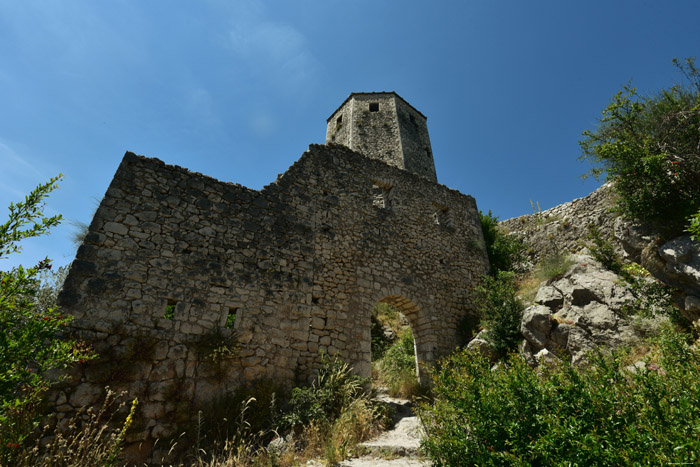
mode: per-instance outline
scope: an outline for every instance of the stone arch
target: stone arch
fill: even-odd
[[[364,325],[367,329],[367,333],[363,333],[370,341],[371,314],[374,307],[380,303],[386,303],[393,306],[405,316],[409,323],[414,337],[414,347],[416,358],[416,365],[418,378],[421,384],[429,384],[427,368],[433,364],[436,358],[437,342],[437,334],[428,316],[425,300],[420,300],[400,288],[384,288],[363,302],[363,307],[366,311],[366,317]],[[366,353],[366,364],[370,365],[371,353]]]

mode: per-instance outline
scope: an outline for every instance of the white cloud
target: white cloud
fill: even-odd
[[[306,37],[297,29],[290,24],[267,20],[264,16],[264,10],[259,2],[243,2],[243,6],[232,11],[232,24],[228,39],[233,54],[244,66],[250,70],[254,77],[266,80],[269,84],[285,92],[296,92],[313,89],[315,78],[321,66],[319,62],[310,51]]]
[[[21,188],[28,184],[40,182],[44,182],[50,178],[47,175],[28,160],[23,157],[8,144],[0,140],[0,168],[0,191],[7,195],[9,200],[13,201],[17,201],[24,198],[27,193]]]
[[[210,92],[202,88],[197,88],[190,90],[187,99],[187,106],[190,113],[196,117],[198,121],[210,125],[217,125],[221,124],[221,120],[215,107],[215,104]]]
[[[277,128],[277,124],[274,118],[270,114],[263,112],[256,112],[250,117],[249,124],[252,131],[259,137],[267,137],[273,135]]]

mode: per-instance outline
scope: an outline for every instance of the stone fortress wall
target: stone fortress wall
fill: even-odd
[[[423,368],[458,345],[458,321],[472,309],[471,289],[488,267],[475,199],[422,177],[338,145],[312,145],[286,173],[260,191],[221,181],[127,152],[97,211],[72,266],[59,299],[64,310],[75,317],[72,326],[76,333],[94,344],[102,359],[75,367],[57,395],[58,418],[64,420],[77,408],[96,403],[106,383],[142,400],[143,422],[128,439],[147,451],[156,439],[175,435],[179,425],[191,420],[196,408],[240,386],[267,378],[287,386],[311,381],[324,353],[341,355],[359,374],[370,377],[371,311],[378,302],[392,303],[406,316],[413,330],[420,377],[425,381]]]

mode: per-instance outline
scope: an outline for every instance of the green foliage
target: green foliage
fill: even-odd
[[[539,373],[520,358],[514,358],[493,371],[489,361],[477,354],[467,351],[456,354],[444,361],[434,374],[434,404],[420,406],[427,434],[422,447],[437,465],[549,465],[663,465],[671,463],[698,464],[700,453],[700,354],[697,348],[688,346],[683,335],[667,330],[655,344],[644,368],[628,369],[630,362],[624,352],[593,356],[591,365],[585,368],[576,368],[564,363]]]
[[[45,259],[29,269],[19,266],[9,271],[0,272],[0,461],[10,464],[17,451],[33,429],[38,417],[37,413],[43,395],[51,384],[47,374],[52,370],[65,367],[72,362],[89,357],[78,349],[75,342],[59,339],[57,335],[69,321],[69,317],[64,317],[46,297],[36,294],[41,290],[40,277],[51,269],[50,260]],[[55,189],[59,176],[37,188],[21,202],[9,206],[9,220],[0,226],[0,258],[21,250],[17,243],[23,239],[40,235],[59,223],[60,216],[45,217],[43,213],[43,199]]]
[[[700,211],[699,211],[687,219],[689,223],[687,226],[686,231],[691,234],[691,238],[696,241],[700,241]]]
[[[391,329],[397,337],[408,327],[410,333],[410,328],[405,319],[395,307],[387,303],[378,303],[373,310],[371,320],[371,357],[373,362],[380,360],[384,355],[387,349],[391,346],[394,341],[391,337],[385,335],[385,328]]]
[[[215,446],[221,446],[228,442],[234,444],[239,444],[245,442],[247,438],[254,438],[260,442],[269,442],[273,436],[282,416],[282,412],[279,401],[285,400],[288,394],[277,384],[269,380],[259,380],[248,386],[240,388],[214,400],[203,407],[198,425],[191,433],[196,433],[198,439],[192,440],[193,444],[210,449]]]
[[[312,422],[330,423],[337,419],[343,411],[349,407],[352,402],[366,393],[365,388],[369,382],[358,376],[353,374],[349,365],[338,358],[324,355],[322,361],[322,366],[319,371],[316,379],[311,386],[293,388],[289,411],[283,418],[284,424],[291,427],[306,425]]]
[[[39,283],[38,288],[34,296],[35,310],[38,313],[45,313],[56,306],[58,295],[64,282],[69,270],[69,266],[65,265],[57,269],[47,268],[42,269],[37,275]]]
[[[675,59],[674,63],[690,82],[685,86],[677,85],[653,95],[640,95],[634,87],[627,85],[615,95],[604,111],[599,127],[594,131],[588,130],[583,133],[584,138],[580,143],[582,150],[582,158],[594,164],[590,174],[597,177],[605,174],[606,180],[615,182],[615,190],[621,195],[618,204],[619,208],[624,215],[648,222],[666,234],[675,234],[682,231],[687,219],[700,210],[700,186],[697,182],[700,175],[700,73],[694,63],[694,59],[686,59],[685,64]]]
[[[476,288],[476,305],[481,318],[481,324],[488,330],[488,338],[498,354],[504,355],[510,350],[516,347],[520,338],[520,324],[524,307],[517,295],[517,290],[513,273],[500,272],[496,277],[485,276],[482,285]]]
[[[560,277],[566,272],[573,263],[571,259],[567,255],[559,254],[548,256],[542,259],[538,266],[536,271],[539,278],[544,281]]]
[[[618,255],[609,240],[603,237],[598,227],[591,223],[588,227],[588,232],[586,239],[590,240],[593,244],[588,247],[592,256],[601,263],[604,267],[617,274],[624,274],[622,259]]]
[[[382,360],[378,362],[377,369],[379,379],[387,386],[388,391],[391,396],[409,397],[417,395],[421,390],[418,380],[416,370],[416,360],[413,334],[408,330],[388,348]]]
[[[488,213],[479,212],[487,253],[491,267],[491,274],[495,276],[501,271],[510,271],[522,257],[525,250],[525,245],[516,237],[505,234],[498,226],[498,217],[492,215],[490,209]]]
[[[174,304],[167,304],[166,306],[166,310],[163,316],[165,319],[173,321],[175,316],[175,311],[176,305]]]
[[[688,323],[674,303],[671,288],[655,280],[649,278],[627,275],[625,279],[634,298],[624,305],[622,309],[623,314],[630,316],[637,316],[643,318],[653,318],[659,316],[666,316],[670,318],[671,322],[682,327],[687,327]]]
[[[384,355],[386,351],[392,344],[392,340],[385,335],[384,328],[381,322],[373,315],[371,318],[371,360],[374,362],[380,360]]]
[[[43,199],[51,192],[57,188],[57,183],[64,175],[60,175],[51,179],[48,183],[40,185],[27,196],[23,202],[10,203],[9,209],[10,213],[8,221],[0,226],[0,259],[5,258],[9,254],[18,252],[22,249],[18,244],[22,239],[39,236],[47,232],[50,228],[59,224],[62,218],[60,215],[46,217],[43,213],[44,204]],[[25,228],[28,223],[32,227]]]

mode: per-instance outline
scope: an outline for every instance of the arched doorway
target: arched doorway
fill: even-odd
[[[377,300],[372,308],[371,325],[373,376],[382,376],[393,380],[383,382],[395,385],[403,386],[403,388],[394,388],[402,392],[417,392],[419,386],[428,384],[426,366],[432,364],[434,349],[434,336],[430,335],[430,328],[417,304],[403,295],[393,294],[384,296]],[[377,375],[383,368],[378,368],[378,364],[384,367],[385,375]]]

